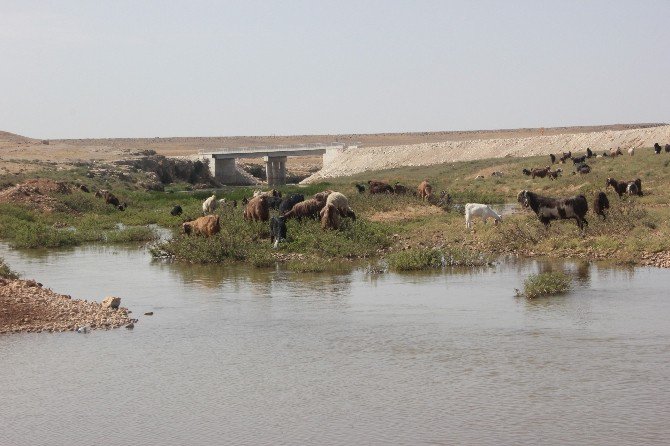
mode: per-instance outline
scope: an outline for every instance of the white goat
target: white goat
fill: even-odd
[[[203,214],[213,213],[216,210],[217,206],[216,196],[214,193],[213,195],[205,200],[202,205]]]
[[[485,224],[489,217],[494,219],[494,223],[496,224],[501,221],[502,221],[502,217],[494,211],[487,204],[470,203],[465,204],[465,212],[466,228],[471,229],[472,225],[472,221],[473,217],[477,216],[481,217]]]
[[[630,148],[629,150],[628,148],[628,152],[629,156],[633,156],[635,152],[634,148]]]

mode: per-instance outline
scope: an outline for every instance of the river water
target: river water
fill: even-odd
[[[64,251],[13,251],[0,246],[0,255],[25,277],[34,278],[61,293],[99,301],[107,295],[118,295],[140,320],[134,330],[95,331],[89,334],[63,333],[18,334],[0,337],[0,445],[81,445],[102,444],[164,445],[265,444],[559,444],[668,444],[670,440],[670,271],[650,268],[616,269],[586,263],[508,260],[490,268],[465,272],[367,275],[361,268],[342,274],[302,274],[237,266],[195,266],[152,261],[144,249],[94,246]],[[574,291],[564,296],[530,300],[513,296],[527,274],[551,269],[568,271],[574,278]]]

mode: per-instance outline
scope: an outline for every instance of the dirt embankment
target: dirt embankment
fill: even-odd
[[[117,328],[133,322],[128,315],[128,309],[121,307],[114,309],[99,303],[73,299],[69,296],[56,293],[34,281],[30,280],[0,278],[0,333],[37,332],[47,331],[54,332],[70,331],[85,327],[92,329],[106,329]]]
[[[572,133],[516,138],[479,139],[392,146],[364,147],[352,148],[336,156],[318,172],[303,181],[303,183],[314,183],[324,179],[351,175],[368,171],[374,171],[409,166],[421,166],[489,158],[516,157],[524,157],[554,153],[560,153],[564,151],[584,152],[588,146],[597,153],[615,147],[627,148],[652,147],[657,141],[663,145],[670,142],[670,125],[622,130],[610,130],[586,133]]]

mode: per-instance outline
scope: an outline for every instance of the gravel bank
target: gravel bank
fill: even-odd
[[[670,143],[670,125],[655,127],[613,131],[611,130],[587,133],[562,134],[519,138],[501,138],[485,140],[450,141],[407,145],[368,147],[361,147],[345,151],[334,158],[318,172],[303,180],[304,184],[318,182],[324,179],[351,175],[368,171],[374,171],[409,166],[422,166],[452,162],[491,158],[516,157],[524,157],[569,151],[585,152],[587,147],[598,152],[614,147],[629,148],[652,147],[656,141],[663,145]]]
[[[93,329],[104,329],[117,328],[133,322],[128,316],[128,309],[121,307],[117,309],[106,308],[100,303],[73,299],[69,296],[56,293],[33,280],[9,279],[0,278],[0,334],[8,333],[49,331],[54,332],[72,331],[80,327],[87,326]]]

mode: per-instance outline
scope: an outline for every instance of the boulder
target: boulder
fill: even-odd
[[[108,296],[103,300],[101,304],[103,308],[107,308],[118,309],[120,305],[121,299],[122,298],[118,297]]]

